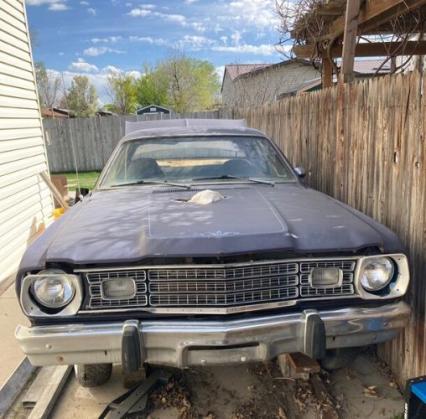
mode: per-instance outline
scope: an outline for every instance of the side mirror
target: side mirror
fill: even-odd
[[[299,178],[305,178],[306,174],[306,172],[304,168],[299,166],[297,167],[295,167],[294,170],[296,174]]]

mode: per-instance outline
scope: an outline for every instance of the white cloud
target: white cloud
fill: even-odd
[[[126,53],[124,51],[102,46],[104,47],[90,47],[84,50],[83,53],[84,55],[93,57],[102,55],[108,53],[122,54]]]
[[[129,39],[130,42],[141,42],[159,46],[173,46],[169,42],[162,38],[156,38],[148,36],[130,36]]]
[[[239,45],[242,38],[241,32],[239,31],[234,31],[236,32],[232,33],[230,37],[233,42],[235,45]]]
[[[66,0],[27,0],[26,3],[30,6],[38,6],[47,5],[49,10],[54,11],[61,11],[68,10],[69,8],[66,3]]]
[[[239,22],[245,26],[248,24],[261,29],[265,29],[277,26],[280,21],[276,12],[276,0],[234,0],[229,3],[229,13],[225,19],[230,19]]]
[[[156,12],[155,15],[161,18],[167,22],[172,22],[177,23],[183,26],[187,25],[186,24],[186,17],[182,15],[178,14],[168,14]]]
[[[136,79],[141,77],[142,73],[140,71],[134,70],[132,71],[130,71],[126,72],[126,74],[135,78],[136,78]]]
[[[210,46],[214,44],[215,42],[214,40],[207,38],[203,36],[191,35],[185,35],[181,40],[177,42],[177,46],[181,48],[189,48],[193,50],[199,50]]]
[[[92,37],[91,42],[95,44],[102,43],[116,43],[121,40],[122,40],[122,37],[120,36],[107,36],[109,37],[99,38],[93,38]]]
[[[84,60],[85,59],[79,58],[76,62],[72,62],[70,66],[69,65],[69,70],[74,71],[86,73],[89,73],[98,72],[99,70],[97,66],[89,63]]]
[[[172,14],[154,11],[155,6],[150,4],[142,5],[139,7],[133,9],[126,14],[132,17],[143,17],[152,16],[157,17],[166,22],[170,22],[179,24],[183,26],[187,26],[187,21],[186,17],[180,14]]]
[[[246,54],[250,54],[268,56],[272,55],[277,54],[277,48],[273,45],[264,44],[260,45],[240,44],[242,45],[225,46],[227,45],[217,45],[212,47],[212,50],[218,52],[233,53]]]
[[[144,17],[152,14],[151,10],[139,8],[134,8],[127,14],[133,17]]]
[[[225,66],[219,66],[215,68],[216,73],[220,81],[221,82],[222,82],[224,74],[225,68]]]
[[[52,11],[64,11],[69,9],[67,5],[63,3],[54,3],[50,5],[48,9]]]
[[[87,11],[88,13],[94,16],[96,15],[96,9],[92,8],[88,8]]]
[[[184,0],[184,3],[187,4],[192,4],[198,1],[199,0]]]
[[[193,22],[189,24],[192,28],[198,32],[206,32],[207,28],[205,24],[201,22]]]
[[[84,1],[80,1],[80,5],[84,6],[88,6],[91,4],[87,1],[83,0]]]

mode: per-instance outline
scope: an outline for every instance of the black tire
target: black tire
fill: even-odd
[[[347,366],[354,361],[357,356],[359,352],[359,348],[355,348],[342,348],[327,350],[326,355],[323,359],[320,360],[321,367],[326,370],[331,371],[343,368]]]
[[[82,364],[78,365],[75,365],[75,375],[80,385],[87,388],[96,387],[104,384],[110,379],[112,372],[112,364]]]

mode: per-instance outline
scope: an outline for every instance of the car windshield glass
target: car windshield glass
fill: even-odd
[[[117,187],[132,184],[148,184],[155,181],[188,183],[225,182],[233,182],[254,179],[275,182],[295,181],[295,179],[288,165],[266,138],[259,137],[217,136],[207,136],[205,137],[186,137],[134,140],[123,143],[111,164],[108,168],[101,183],[101,187]]]

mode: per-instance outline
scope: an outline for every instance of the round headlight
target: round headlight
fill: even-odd
[[[32,293],[37,302],[44,307],[55,309],[63,308],[71,302],[75,294],[75,288],[73,283],[64,272],[52,270],[40,272],[38,275],[39,277],[32,283]]]
[[[360,280],[361,284],[365,290],[374,292],[382,289],[386,287],[392,279],[394,275],[394,266],[389,258],[378,258],[376,259],[367,260],[364,264],[361,269],[360,276]]]

